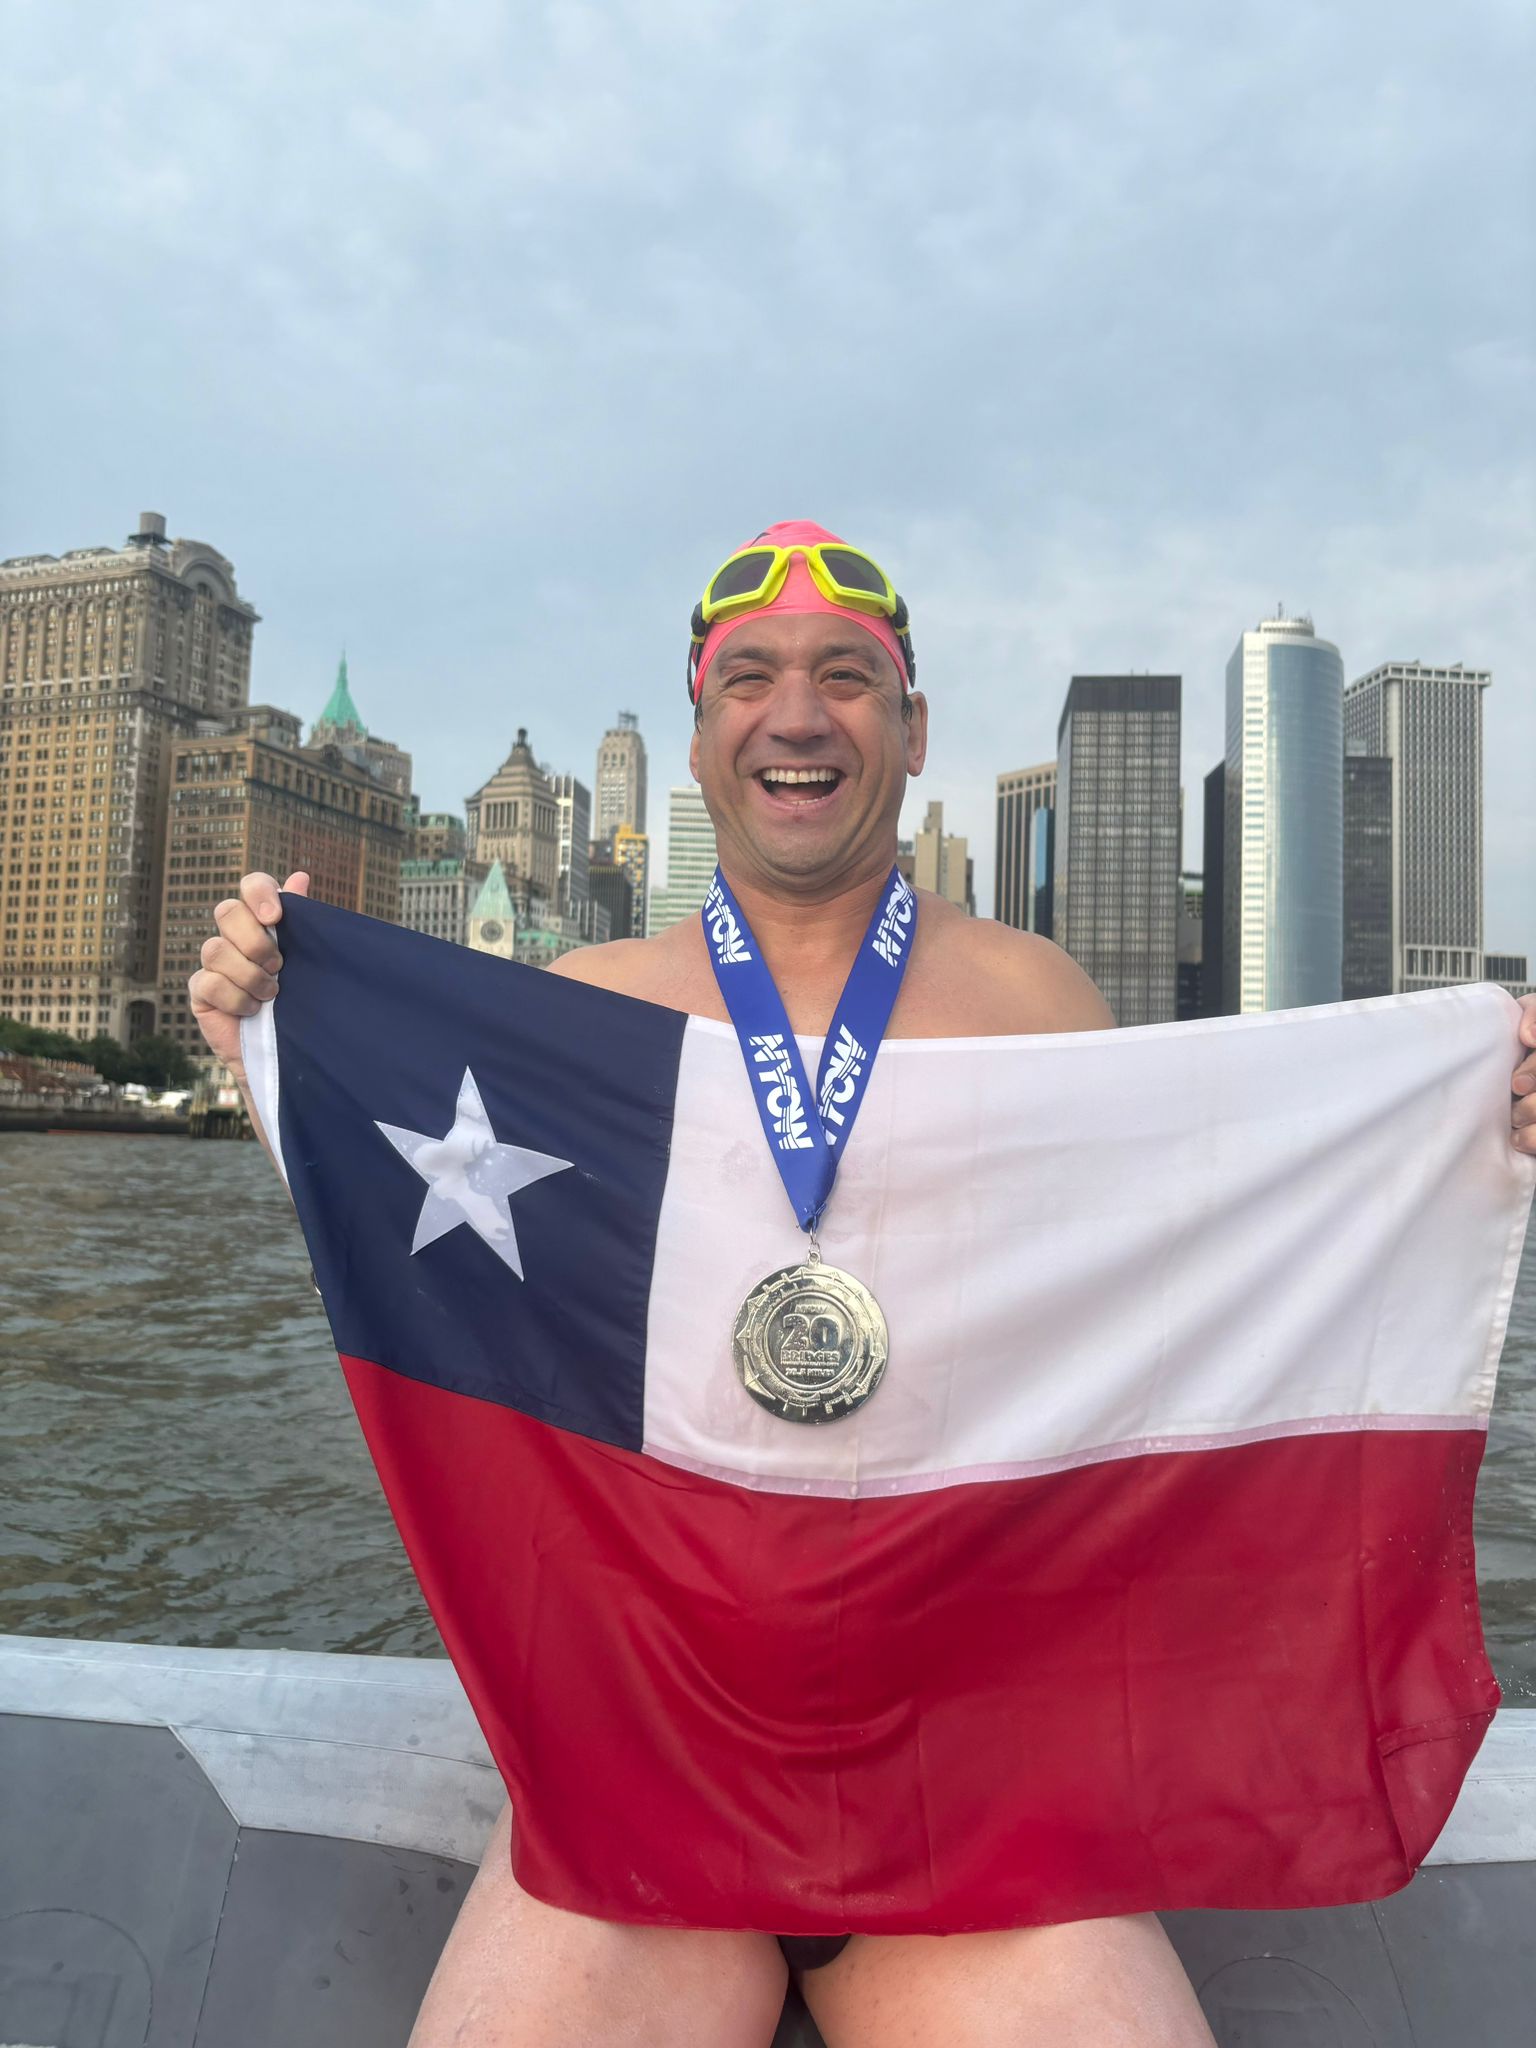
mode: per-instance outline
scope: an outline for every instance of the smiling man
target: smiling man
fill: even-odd
[[[816,1226],[835,1191],[836,1163],[882,1037],[956,1040],[1103,1029],[1115,1021],[1091,981],[1055,946],[910,891],[895,872],[896,835],[907,779],[923,769],[928,728],[904,605],[876,563],[816,526],[772,527],[721,565],[694,614],[687,672],[695,725],[691,761],[716,829],[721,870],[704,915],[651,940],[620,942],[568,955],[553,972],[736,1027],[783,1188],[809,1241],[807,1264],[772,1275],[747,1298],[734,1338],[744,1385],[787,1424],[837,1420],[834,1403],[867,1400],[881,1365],[850,1385],[819,1296],[853,1277],[821,1264]],[[511,1809],[499,1820],[417,2020],[411,2048],[603,2048],[674,2041],[702,2048],[768,2048],[792,1968],[830,2048],[889,2048],[943,2040],[987,2048],[1030,2042],[1050,2048],[1209,2048],[1210,2034],[1172,1949],[1150,1913],[939,1935],[843,1933],[787,1938],[746,1930],[619,1923],[551,1905],[523,1890],[513,1874]],[[239,1025],[275,995],[281,961],[270,932],[282,917],[275,878],[255,874],[223,905],[191,987],[192,1005],[212,1048],[241,1078]],[[1514,1148],[1536,1154],[1536,1053],[1515,1069]],[[751,1305],[772,1287],[789,1341],[753,1363]],[[795,1037],[825,1037],[831,1049],[813,1088],[794,1047]],[[1522,1043],[1536,1047],[1536,1001],[1526,999]],[[409,1150],[422,1134],[403,1130],[389,1140]],[[727,1690],[703,1703],[718,1715]]]
[[[411,2048],[505,2048],[681,2041],[721,2048],[767,2048],[792,1968],[830,2048],[895,2048],[895,2044],[963,2040],[972,2048],[1023,2042],[1189,2048],[1211,2041],[1186,1976],[1152,1916],[973,1934],[775,1939],[772,1935],[611,1926],[559,1911],[523,1893],[512,1876],[504,1814],[429,1991]],[[906,782],[924,768],[929,712],[916,683],[905,609],[873,564],[817,525],[796,521],[771,527],[722,566],[694,617],[688,672],[696,726],[689,760],[715,826],[720,869],[799,1036],[827,1034],[864,935],[889,891]],[[1052,943],[964,913],[925,891],[886,1036],[939,1038],[1108,1029],[1115,1020],[1091,980]],[[731,1020],[702,922],[687,920],[652,940],[620,942],[567,955],[553,971],[697,1015]]]

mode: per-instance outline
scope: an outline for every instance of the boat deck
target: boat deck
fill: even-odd
[[[67,2048],[393,2048],[403,2043],[502,1800],[501,1786],[451,1667],[439,1662],[262,1651],[212,1651],[0,1637],[0,2042]],[[1506,1713],[1496,1724],[1432,1861],[1406,1891],[1377,1904],[1317,1912],[1170,1914],[1166,1920],[1223,2048],[1525,2048],[1536,1996],[1536,1714]],[[774,2048],[813,2048],[821,2039],[792,1993]]]

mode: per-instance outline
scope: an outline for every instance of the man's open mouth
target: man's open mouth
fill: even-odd
[[[776,767],[759,772],[757,778],[765,793],[780,801],[792,804],[805,804],[824,800],[834,792],[844,779],[843,771],[828,767]]]

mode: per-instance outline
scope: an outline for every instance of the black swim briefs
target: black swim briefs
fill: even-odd
[[[817,1968],[831,1962],[844,1948],[851,1936],[845,1935],[814,1937],[777,1937],[782,1952],[791,1970],[798,1972]]]

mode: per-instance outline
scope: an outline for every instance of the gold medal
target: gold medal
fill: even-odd
[[[867,1401],[878,1386],[888,1359],[888,1333],[884,1317],[872,1294],[851,1274],[823,1263],[813,1243],[810,1261],[772,1272],[751,1291],[738,1313],[733,1330],[733,1352],[738,1374],[748,1393],[770,1412],[792,1422],[817,1424],[841,1419]]]

